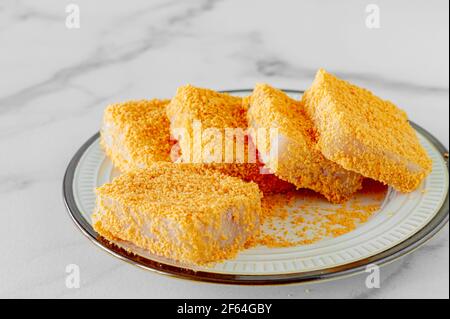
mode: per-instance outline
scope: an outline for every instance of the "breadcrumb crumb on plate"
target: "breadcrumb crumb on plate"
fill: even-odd
[[[362,189],[346,203],[340,204],[330,204],[315,193],[308,190],[295,191],[280,195],[265,196],[262,201],[262,214],[263,226],[259,235],[254,238],[253,245],[261,245],[274,248],[308,245],[327,239],[335,238],[355,230],[366,222],[380,210],[387,193],[387,187],[370,180],[366,180]]]

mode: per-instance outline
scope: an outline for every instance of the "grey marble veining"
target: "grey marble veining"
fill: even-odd
[[[448,1],[372,1],[380,7],[381,29],[368,29],[365,24],[365,6],[371,2],[353,0],[339,1],[276,1],[262,0],[243,1],[223,0],[165,1],[161,0],[124,2],[74,0],[80,6],[81,28],[68,30],[65,25],[67,3],[58,1],[2,0],[0,6],[0,212],[4,222],[0,237],[2,244],[0,259],[0,297],[121,297],[314,298],[383,298],[400,297],[449,298],[449,233],[448,226],[435,238],[414,253],[382,269],[381,289],[365,289],[365,274],[332,282],[297,286],[275,287],[239,287],[202,284],[176,280],[137,269],[102,252],[81,235],[67,215],[61,199],[61,184],[64,171],[72,155],[84,141],[98,130],[103,109],[108,103],[139,98],[170,97],[179,85],[187,83],[218,89],[251,88],[256,82],[266,82],[281,88],[304,89],[310,84],[317,68],[321,67],[373,90],[377,94],[394,102],[406,110],[411,119],[431,132],[448,148],[449,125],[448,54]],[[81,288],[67,290],[65,266],[72,263],[80,265]]]

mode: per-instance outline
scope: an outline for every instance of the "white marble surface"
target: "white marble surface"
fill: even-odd
[[[332,282],[301,286],[273,287],[239,287],[194,283],[169,278],[144,271],[111,257],[94,246],[74,227],[65,210],[61,196],[61,184],[66,165],[79,146],[98,129],[103,107],[110,102],[137,98],[170,97],[179,85],[187,83],[219,89],[248,88],[261,80],[282,88],[303,89],[309,84],[316,69],[321,66],[373,90],[378,94],[395,102],[407,111],[412,119],[430,131],[448,147],[449,140],[448,39],[448,1],[161,1],[71,1],[79,5],[81,12],[81,28],[69,30],[65,25],[65,7],[70,1],[17,1],[0,0],[0,212],[3,221],[0,233],[0,297],[185,297],[334,298],[449,297],[449,233],[448,226],[435,238],[419,250],[403,259],[382,269],[381,289],[369,290],[364,286],[365,275]],[[81,272],[81,288],[68,290],[65,285],[65,266],[72,263],[79,264]],[[368,29],[365,25],[365,6],[374,2],[380,6],[381,29]]]

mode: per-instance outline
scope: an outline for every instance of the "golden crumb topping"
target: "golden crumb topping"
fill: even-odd
[[[217,163],[226,163],[235,162],[237,151],[234,146],[231,149],[231,158],[226,158],[226,139],[227,134],[232,134],[233,141],[237,141],[236,135],[240,135],[240,138],[245,138],[247,126],[246,115],[246,111],[242,98],[229,95],[225,93],[219,93],[212,90],[194,87],[189,85],[178,88],[176,94],[166,108],[167,115],[170,121],[171,132],[173,137],[180,140],[181,153],[185,155],[189,153],[191,162],[198,162],[207,163],[204,158],[197,158],[194,152],[202,152],[206,149],[214,150],[218,148],[221,152],[214,162]],[[188,139],[181,139],[176,131],[181,128],[185,129],[188,134]],[[241,141],[244,147],[244,156],[243,161],[247,162],[248,154],[248,145],[246,141]],[[206,135],[206,132],[216,133],[215,136]],[[198,139],[201,133],[201,141],[197,144]],[[230,132],[229,129],[236,130]]]
[[[293,139],[300,141],[308,145],[307,147],[313,148],[316,140],[316,131],[312,122],[307,114],[302,102],[293,99],[283,92],[268,85],[259,83],[255,87],[251,99],[251,119],[257,122],[264,122],[269,123],[274,127],[278,128],[279,132],[289,136]]]
[[[431,171],[432,163],[424,148],[421,146],[414,130],[409,123],[406,114],[392,103],[376,96],[367,90],[340,79],[321,69],[317,74],[311,88],[306,91],[303,98],[306,108],[316,126],[319,133],[318,146],[327,158],[340,164],[344,167],[390,185],[398,190],[407,192],[416,189],[420,183]]]
[[[200,120],[203,128],[246,128],[247,124],[245,118],[245,107],[242,98],[230,95],[226,93],[220,93],[209,89],[199,88],[189,85],[178,87],[176,94],[167,107],[167,114],[171,122],[175,117],[180,122],[178,127],[184,127],[196,120]],[[176,125],[179,123],[172,123]]]
[[[145,167],[157,161],[170,161],[170,152],[173,143],[170,140],[170,125],[165,113],[165,108],[170,100],[160,100],[154,99],[150,100],[129,101],[110,105],[105,109],[101,134],[101,143],[106,152],[112,159],[115,165],[124,171],[135,168],[140,168]]]
[[[160,162],[152,165],[148,168],[129,171],[97,189],[97,208],[93,216],[94,228],[102,235],[111,240],[125,240],[158,255],[188,263],[202,264],[234,257],[239,250],[243,249],[246,242],[259,232],[262,196],[256,184],[245,182],[237,178],[224,175],[212,170],[206,170],[198,165]]]
[[[259,162],[256,164],[251,163],[235,164],[219,163],[203,164],[202,167],[215,170],[229,176],[236,177],[248,182],[252,182],[256,183],[263,194],[278,194],[287,192],[295,189],[294,185],[279,178],[275,174],[263,173],[263,164]]]
[[[266,84],[257,84],[250,99],[250,108],[248,112],[248,122],[253,129],[264,128],[268,130],[275,127],[279,130],[278,145],[278,155],[276,159],[270,159],[266,163],[278,177],[294,184],[299,188],[308,188],[323,194],[329,201],[339,202],[347,199],[362,186],[362,177],[358,174],[346,170],[325,158],[316,147],[316,132],[312,123],[307,115],[301,102],[293,100],[283,92],[273,88]],[[269,139],[256,142],[258,150],[270,150],[274,141]]]
[[[189,85],[178,88],[176,94],[167,107],[167,114],[171,122],[171,129],[173,137],[177,138],[176,129],[185,128],[189,134],[190,139],[195,138],[193,123],[197,120],[201,125],[202,130],[213,128],[218,130],[222,137],[217,142],[207,138],[203,138],[200,145],[202,150],[206,147],[214,148],[213,144],[217,143],[222,150],[221,159],[217,162],[207,163],[203,162],[205,167],[217,170],[224,174],[240,178],[246,181],[254,181],[264,193],[281,193],[292,189],[294,187],[289,183],[281,180],[272,174],[261,174],[260,170],[263,165],[259,160],[258,155],[255,150],[253,161],[249,160],[252,155],[250,155],[247,131],[247,123],[246,114],[249,102],[249,97],[242,98],[223,93],[219,93],[209,89],[199,88]],[[230,162],[226,159],[226,139],[228,129],[242,129],[243,153],[243,162],[237,162],[237,146],[231,147],[234,161]],[[180,139],[179,142],[181,153],[190,154],[190,160],[195,163],[194,142]],[[232,141],[238,144],[238,137],[233,137]]]
[[[138,208],[143,212],[157,209],[159,214],[177,214],[200,213],[212,207],[229,206],[235,201],[239,201],[243,199],[259,198],[260,194],[257,185],[251,182],[245,182],[237,178],[221,174],[213,170],[206,170],[201,166],[193,164],[176,164],[168,162],[158,162],[145,169],[132,170],[115,178],[113,182],[102,186],[97,189],[97,194],[117,200],[126,206]]]

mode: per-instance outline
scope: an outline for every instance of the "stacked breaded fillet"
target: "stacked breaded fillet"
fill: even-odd
[[[346,170],[339,165],[325,158],[316,147],[316,135],[313,123],[306,114],[303,104],[290,98],[284,93],[265,84],[257,84],[250,98],[250,107],[248,111],[248,120],[254,142],[262,154],[266,164],[277,176],[294,184],[298,188],[308,188],[322,194],[331,202],[341,202],[347,199],[362,187],[362,175]],[[267,129],[278,128],[278,134],[273,139],[267,138],[258,141],[257,129]],[[269,156],[274,152],[273,148],[277,148],[275,152],[276,156]]]
[[[320,68],[310,89],[306,91],[303,97],[303,102],[319,134],[317,146],[325,157],[347,169],[392,186],[402,192],[409,192],[415,190],[426,176],[431,172],[432,162],[425,150],[420,144],[415,132],[409,123],[406,113],[398,108],[392,103],[377,97],[367,90],[358,87],[335,77]]]
[[[94,229],[108,240],[129,242],[154,254],[191,264],[202,264],[234,257],[238,251],[242,250],[246,242],[258,233],[260,222],[262,196],[256,184],[225,175],[213,170],[206,170],[197,166],[159,162],[145,169],[132,170],[116,178],[112,183],[106,184],[97,189],[97,207],[92,217]]]
[[[347,199],[361,187],[363,177],[371,178],[392,186],[397,190],[407,192],[416,189],[431,170],[432,162],[419,142],[403,111],[367,91],[319,70],[313,85],[304,95],[302,101],[293,100],[284,93],[265,84],[258,84],[250,97],[242,98],[188,85],[180,87],[172,100],[133,101],[109,106],[105,111],[101,135],[101,144],[114,163],[124,174],[97,189],[97,207],[92,217],[95,231],[112,242],[127,242],[166,258],[192,264],[202,264],[231,258],[259,233],[262,193],[275,193],[297,188],[308,188],[320,193],[332,202],[341,202]],[[172,146],[171,137],[178,140],[178,150]],[[271,174],[261,174],[263,166]],[[266,138],[260,139],[261,129]]]
[[[166,108],[168,119],[169,117],[172,137],[178,140],[184,162],[195,163],[202,163],[205,167],[217,170],[225,174],[257,183],[263,193],[278,193],[294,189],[291,184],[278,178],[273,174],[262,171],[263,165],[260,161],[256,150],[247,136],[246,105],[242,98],[223,93],[219,93],[212,90],[186,85],[178,89],[176,94]]]

